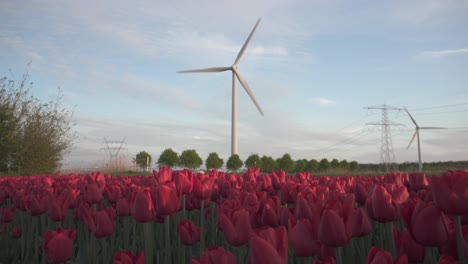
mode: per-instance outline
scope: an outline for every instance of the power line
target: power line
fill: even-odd
[[[438,114],[453,113],[468,112],[468,110],[456,110],[454,111],[450,111],[436,112],[422,113],[418,113],[418,115],[429,115]]]
[[[445,105],[442,105],[430,107],[419,108],[411,109],[408,110],[414,111],[418,111],[432,109],[444,108],[458,106],[464,105],[468,105],[468,101],[467,103],[461,103]]]
[[[349,137],[343,139],[338,141],[333,144],[323,148],[317,150],[318,153],[322,154],[322,155],[330,153],[330,150],[332,150],[338,145],[340,147],[348,143],[353,142],[357,139],[360,138],[370,131],[370,129],[366,129],[368,128],[364,129],[361,129],[358,131],[359,133]]]

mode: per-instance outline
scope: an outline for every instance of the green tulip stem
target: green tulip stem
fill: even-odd
[[[205,215],[204,200],[201,200],[200,220],[200,228],[201,232],[200,235],[200,257],[203,252],[204,252],[205,248]]]
[[[433,264],[437,264],[437,252],[438,248],[436,247],[426,247],[425,250],[425,256],[424,263]]]
[[[90,235],[90,239],[91,243],[90,242],[91,250],[91,262],[89,263],[98,263],[98,250],[97,239],[94,235]]]
[[[461,263],[466,264],[468,263],[468,261],[466,258],[465,260],[464,249],[464,240],[462,232],[461,217],[460,215],[456,215],[455,218],[455,225],[456,237],[457,245],[458,259]]]
[[[182,196],[182,205],[183,219],[187,219],[186,204],[186,196],[184,193]]]
[[[397,257],[395,243],[394,244],[393,226],[393,222],[389,222],[385,224],[385,228],[386,232],[385,237],[388,243],[388,249],[390,253],[394,259]]]
[[[22,214],[20,216],[20,221],[21,225],[23,228],[23,233],[21,237],[21,260],[24,260],[26,255],[26,241],[28,241],[27,236],[31,233],[30,226],[31,225],[26,225],[26,222]]]
[[[167,264],[171,264],[172,262],[171,247],[170,242],[171,244],[170,237],[170,216],[168,215],[166,216],[165,217],[165,255],[166,262]]]
[[[102,259],[103,263],[108,263],[107,260],[107,242],[105,238],[102,238],[98,241],[100,241],[102,254]]]
[[[358,249],[359,263],[365,263],[366,261],[367,254],[368,250],[366,237],[359,237],[361,238],[357,238]]]
[[[153,262],[153,247],[154,249],[153,240],[153,234],[152,230],[153,222],[148,222],[143,224],[144,242],[145,242],[144,246],[145,262],[147,264],[152,264]]]
[[[336,264],[344,264],[343,259],[343,247],[337,247],[336,250]]]
[[[41,238],[39,224],[40,226],[40,216],[33,216],[33,222],[34,230],[32,234],[34,235],[34,244],[35,242],[34,249],[34,256],[36,261],[38,261],[39,257],[40,240]]]
[[[210,238],[211,238],[209,243],[212,245],[216,244],[215,239],[217,238],[215,237],[216,229],[217,225],[216,224],[215,214],[216,210],[216,202],[215,204],[214,202],[210,204],[211,211],[210,220]]]
[[[122,216],[123,230],[123,234],[124,232],[123,239],[123,248],[126,250],[128,250],[129,246],[129,240],[131,228],[130,225],[130,217],[128,216],[124,216],[123,218]]]
[[[136,251],[138,250],[137,245],[137,237],[139,237],[139,235],[137,233],[137,221],[136,223],[135,219],[132,219],[132,236],[132,250]],[[145,254],[146,256],[146,251]]]

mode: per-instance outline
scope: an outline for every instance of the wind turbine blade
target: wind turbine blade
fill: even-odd
[[[414,134],[413,135],[413,136],[409,143],[407,147],[408,150],[414,140],[418,133],[418,130],[416,130]]]
[[[241,84],[244,88],[254,103],[261,114],[263,116],[264,114],[258,103],[255,98],[255,97],[252,92],[244,78],[243,78],[237,70],[234,70],[234,72]]]
[[[253,29],[245,42],[242,47],[234,63],[236,66],[242,57],[253,35],[257,27],[261,20],[261,18],[260,18],[255,25]]]
[[[194,73],[211,72],[221,72],[231,70],[231,67],[214,67],[210,68],[198,69],[191,70],[177,71],[177,73]]]
[[[446,127],[420,127],[420,129],[449,129]]]
[[[416,122],[409,112],[406,108],[405,106],[404,108],[405,110],[411,119],[413,123],[414,123],[417,128],[418,126]]]

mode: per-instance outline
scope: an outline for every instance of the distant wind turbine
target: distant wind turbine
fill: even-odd
[[[408,150],[415,138],[416,137],[417,137],[418,151],[418,171],[421,172],[423,167],[422,165],[421,154],[420,141],[419,130],[422,129],[448,129],[445,127],[419,127],[419,126],[406,108],[405,106],[405,110],[411,119],[415,126],[415,132],[407,147]]]
[[[237,99],[236,78],[237,78],[248,94],[259,111],[263,117],[263,112],[253,94],[247,83],[240,73],[239,73],[237,65],[238,65],[261,19],[259,19],[239,52],[235,61],[233,65],[228,67],[217,67],[200,69],[180,71],[177,71],[177,73],[194,73],[217,72],[232,71],[232,116],[231,139],[231,154],[238,154],[237,126]]]

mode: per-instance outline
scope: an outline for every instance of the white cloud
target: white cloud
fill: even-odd
[[[459,54],[468,53],[468,47],[465,48],[448,50],[447,50],[425,51],[420,53],[420,56],[424,57],[435,58],[439,58],[444,57],[450,55]]]
[[[335,105],[336,103],[336,101],[329,99],[321,97],[316,97],[318,98],[312,98],[311,100],[312,102],[321,106],[326,106]]]

